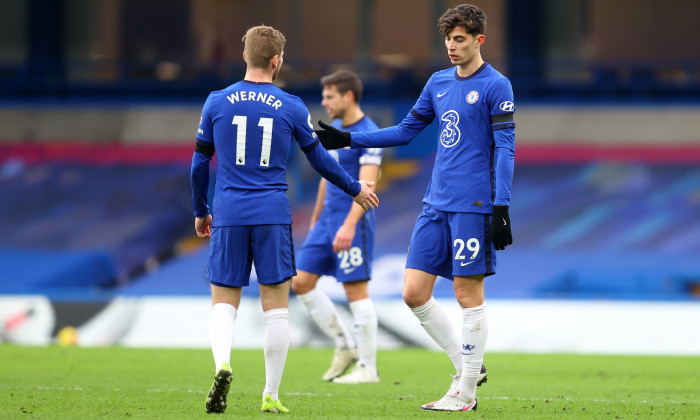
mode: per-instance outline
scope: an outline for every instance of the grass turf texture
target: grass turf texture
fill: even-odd
[[[197,350],[57,347],[24,347],[0,345],[0,418],[187,418],[288,416],[298,418],[380,418],[465,416],[476,418],[540,419],[547,418],[665,418],[700,418],[700,358],[677,357],[487,354],[488,383],[478,389],[479,407],[477,412],[467,413],[424,412],[419,409],[421,404],[440,398],[450,384],[451,365],[445,354],[417,349],[379,352],[380,384],[342,385],[324,382],[320,379],[332,357],[332,350],[295,349],[289,352],[280,392],[280,401],[291,410],[289,414],[260,413],[261,395],[265,383],[262,350],[234,350],[231,363],[234,373],[226,414],[205,414],[204,402],[215,372],[209,350]]]

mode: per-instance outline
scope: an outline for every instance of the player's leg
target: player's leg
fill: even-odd
[[[265,326],[264,351],[266,382],[263,392],[263,398],[262,411],[281,412],[288,412],[279,401],[279,388],[283,373],[289,346],[289,313],[288,309],[289,281],[273,285],[260,284],[260,290]]]
[[[254,227],[252,233],[252,245],[253,257],[260,287],[261,302],[265,323],[264,351],[266,382],[263,392],[261,411],[272,412],[289,412],[279,401],[278,394],[289,346],[289,317],[288,302],[290,287],[290,279],[296,274],[295,270],[291,225],[260,225]]]
[[[213,305],[211,310],[209,328],[210,341],[216,369],[220,369],[223,364],[230,365],[230,355],[234,338],[234,326],[241,297],[242,288],[232,288],[216,286],[212,284],[211,289]]]
[[[425,330],[446,353],[455,367],[456,373],[452,377],[444,398],[455,393],[462,374],[462,357],[460,341],[455,331],[452,321],[445,310],[431,294],[427,294],[425,290],[429,287],[431,291],[436,279],[435,275],[419,270],[407,268],[404,281],[404,300],[417,318]],[[420,406],[425,410],[432,410],[434,405],[442,400],[437,400]]]
[[[358,363],[352,371],[345,375],[334,379],[334,383],[353,384],[379,382],[376,363],[377,357],[377,339],[378,321],[374,305],[369,295],[369,280],[362,280],[343,283],[348,299],[350,308],[353,316],[358,353]]]
[[[462,375],[453,395],[447,395],[427,409],[446,411],[461,411],[476,408],[476,387],[486,379],[486,373],[483,364],[485,346],[488,334],[488,321],[484,301],[484,277],[495,273],[495,250],[486,237],[489,219],[488,215],[469,213],[449,213],[449,222],[452,242],[454,246],[453,255],[454,292],[457,300],[462,308],[463,316],[461,340],[461,347],[463,363]]]
[[[455,367],[456,374],[453,378],[453,382],[458,379],[462,369],[461,349],[460,341],[454,330],[452,322],[444,309],[434,298],[432,294],[437,275],[450,278],[452,269],[451,246],[449,234],[445,229],[447,222],[445,213],[434,210],[429,205],[425,204],[422,212],[417,219],[411,239],[407,259],[404,279],[403,298],[406,303],[429,335],[446,353]]]
[[[335,306],[329,297],[321,290],[315,287],[320,275],[299,270],[292,282],[292,288],[299,299],[307,309],[312,319],[321,330],[330,338],[334,341],[337,349],[345,350],[354,349],[355,345],[353,339],[341,321],[339,314]],[[332,378],[324,378],[324,380],[331,380]]]
[[[326,381],[330,381],[342,374],[347,368],[358,360],[356,344],[341,320],[337,309],[329,297],[321,290],[315,286],[320,275],[336,275],[338,263],[338,258],[332,247],[332,240],[337,230],[337,213],[325,209],[309,234],[300,251],[297,259],[298,275],[292,280],[292,288],[309,312],[312,319],[317,325],[335,344],[334,357],[328,370],[323,374],[322,379]]]
[[[483,366],[485,345],[488,337],[488,320],[484,298],[484,274],[467,276],[454,276],[454,289],[457,300],[462,308],[463,317],[462,328],[462,339],[463,373],[458,388],[460,398],[469,403],[476,398],[476,387],[487,377]]]
[[[333,380],[337,383],[353,384],[364,383],[375,383],[379,381],[379,377],[377,373],[377,338],[378,322],[375,308],[369,294],[369,280],[371,276],[371,272],[375,226],[375,217],[374,212],[366,212],[357,225],[354,238],[349,249],[338,252],[336,277],[343,285],[346,293],[353,318],[355,339],[357,343],[359,360],[355,367],[349,373]],[[344,221],[344,216],[337,219],[337,229]]]
[[[292,283],[292,287],[300,301],[307,309],[311,318],[315,323],[335,344],[335,350],[333,359],[329,368],[322,376],[323,381],[330,381],[339,376],[351,365],[358,360],[357,351],[354,340],[345,327],[335,306],[330,298],[321,290],[315,287],[320,275],[299,270]]]
[[[244,227],[216,227],[212,229],[209,264],[207,276],[211,283],[212,301],[213,305],[210,316],[209,329],[210,341],[215,364],[215,375],[214,382],[207,396],[206,403],[207,412],[223,413],[226,408],[226,400],[232,378],[232,369],[230,363],[230,357],[234,336],[234,326],[243,286],[248,284],[248,278],[251,267],[251,255],[247,252],[248,246],[248,230]],[[231,253],[236,253],[240,257],[235,259],[230,258]]]
[[[228,288],[211,285],[213,304],[210,316],[209,331],[211,347],[216,367],[214,380],[206,399],[205,408],[208,413],[222,413],[227,409],[226,400],[233,377],[230,361],[230,357],[234,336],[234,326],[241,295],[241,288]]]
[[[455,367],[457,377],[461,376],[462,364],[460,343],[454,329],[452,321],[445,310],[432,295],[432,289],[436,279],[435,275],[419,270],[407,268],[405,272],[403,297],[406,303],[429,335],[446,353]]]

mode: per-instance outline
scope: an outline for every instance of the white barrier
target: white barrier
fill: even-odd
[[[598,354],[700,355],[700,302],[518,300],[491,300],[487,302],[490,319],[488,352],[521,352],[544,353],[558,352]],[[209,348],[208,323],[211,303],[208,297],[150,297],[118,297],[99,313],[78,328],[78,343],[85,346],[119,345],[131,347],[164,347]],[[6,327],[9,317],[17,317],[38,303],[38,309],[32,310],[36,317],[29,317],[10,331],[2,331],[2,340],[23,344],[46,344],[50,342],[54,319],[48,300],[34,296],[0,296],[0,319]],[[416,345],[438,350],[402,301],[395,299],[377,299],[375,303],[380,325],[379,348],[390,349],[406,345]],[[259,299],[244,297],[239,308],[234,341],[234,348],[262,348],[264,323]],[[302,304],[292,297],[290,304],[291,346],[331,346],[332,342],[322,334],[312,322]],[[461,309],[453,299],[439,299],[454,321],[455,330],[461,327]],[[352,318],[345,306],[340,306],[342,319],[350,326]]]

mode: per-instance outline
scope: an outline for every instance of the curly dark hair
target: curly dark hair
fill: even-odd
[[[486,24],[486,16],[482,10],[478,7],[470,4],[462,4],[456,7],[448,9],[439,19],[437,24],[439,32],[442,36],[447,36],[450,31],[457,26],[463,26],[468,34],[475,35],[485,34]]]

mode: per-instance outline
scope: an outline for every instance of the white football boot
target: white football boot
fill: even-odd
[[[436,410],[432,408],[437,404],[442,402],[445,403],[444,399],[445,400],[450,401],[458,392],[458,385],[460,381],[460,376],[454,375],[449,375],[453,378],[449,388],[447,392],[440,400],[425,404],[420,407],[424,410],[443,411],[462,411],[460,410]],[[478,377],[477,386],[481,386],[483,384],[487,382],[487,371],[483,363]],[[465,410],[468,411],[476,411],[476,404],[472,410]],[[441,406],[445,404],[440,404]]]
[[[358,354],[357,349],[344,349],[336,348],[330,368],[323,374],[322,379],[325,381],[330,381],[339,376],[349,367],[358,360]]]
[[[421,406],[421,410],[436,411],[476,411],[478,406],[476,399],[468,403],[462,400],[456,395],[447,395],[438,401]]]
[[[368,367],[362,364],[357,364],[353,370],[347,374],[342,376],[337,377],[333,379],[333,383],[346,384],[379,383],[379,378],[378,374]]]

